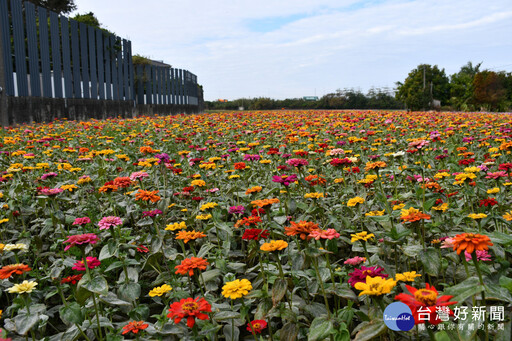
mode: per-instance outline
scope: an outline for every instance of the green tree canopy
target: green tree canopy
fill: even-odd
[[[453,108],[457,110],[461,110],[465,111],[474,109],[474,99],[473,97],[474,89],[473,81],[475,76],[478,72],[482,63],[474,65],[470,61],[466,65],[462,66],[459,72],[451,75],[450,80],[451,85],[450,92],[450,102]]]
[[[440,100],[442,104],[446,104],[450,96],[450,87],[449,80],[445,73],[444,69],[439,69],[436,65],[432,66],[428,64],[421,64],[410,72],[404,83],[397,82],[397,91],[396,98],[400,101],[405,103],[408,109],[413,110],[425,110],[433,108],[433,99]]]
[[[507,92],[503,83],[504,77],[498,73],[491,71],[485,70],[476,74],[473,81],[474,93],[474,98],[475,102],[479,107],[481,109],[493,111],[505,106]]]
[[[42,7],[55,12],[58,14],[66,14],[71,12],[76,9],[76,4],[75,6],[74,0],[28,0],[38,6]]]

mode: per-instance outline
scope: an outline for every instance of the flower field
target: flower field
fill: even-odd
[[[512,244],[512,117],[508,114],[456,113],[413,113],[382,111],[281,111],[158,117],[81,122],[61,121],[2,130],[0,138],[0,279],[1,339],[24,340],[372,340],[511,340]],[[412,318],[409,325],[395,321],[391,329],[384,312],[392,302],[402,302]]]

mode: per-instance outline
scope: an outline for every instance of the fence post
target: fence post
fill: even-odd
[[[7,94],[5,76],[4,51],[3,52],[4,45],[2,41],[3,34],[2,29],[2,23],[0,22],[0,122],[3,127],[7,127],[9,124],[7,106]],[[2,15],[0,15],[0,21],[2,20]]]

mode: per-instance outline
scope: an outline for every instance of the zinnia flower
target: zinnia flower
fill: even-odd
[[[147,172],[143,171],[137,171],[139,172],[134,172],[129,176],[130,180],[134,181],[137,180],[147,177],[149,177],[149,174]]]
[[[90,218],[86,217],[81,217],[83,218],[76,218],[72,224],[74,225],[78,225],[80,226],[85,225],[91,222]]]
[[[13,274],[17,274],[20,275],[31,270],[31,268],[27,265],[20,263],[16,263],[18,264],[14,264],[3,266],[0,270],[0,279],[6,279],[10,278]]]
[[[361,241],[366,241],[371,238],[373,238],[376,236],[372,233],[368,234],[368,232],[367,231],[363,231],[355,234],[351,234],[351,243],[353,243],[356,241],[363,240]]]
[[[288,245],[288,243],[282,240],[272,240],[268,243],[265,243],[260,246],[260,250],[264,251],[273,252],[271,251],[281,250],[285,249]]]
[[[206,234],[202,233],[203,232],[189,231],[179,231],[177,235],[176,234],[176,239],[180,239],[183,240],[184,243],[186,243],[191,240],[194,240],[200,238],[206,237]]]
[[[412,295],[401,293],[394,298],[408,305],[412,312],[416,324],[424,323],[427,321],[431,324],[436,325],[443,321],[437,317],[436,308],[442,306],[450,306],[459,302],[450,302],[450,299],[454,296],[443,295],[445,296],[438,297],[438,293],[434,286],[427,283],[425,289],[417,289],[408,285],[405,285],[407,289]],[[450,309],[448,314],[453,315],[453,313]]]
[[[87,263],[87,265],[89,269],[93,269],[100,265],[102,263],[95,257],[86,257]],[[72,268],[74,270],[81,271],[85,271],[86,269],[84,264],[83,259],[81,260],[76,262]]]
[[[176,272],[174,273],[184,275],[188,273],[189,276],[193,276],[194,272],[194,269],[205,270],[207,266],[209,263],[205,259],[198,257],[193,257],[189,258],[186,258],[182,260],[180,265],[175,266]]]
[[[203,298],[187,298],[185,299],[181,299],[180,302],[175,302],[170,305],[169,313],[167,317],[174,319],[174,323],[179,323],[183,318],[187,318],[187,325],[190,329],[195,325],[195,318],[202,320],[208,320],[209,318],[205,312],[207,313],[211,312],[211,305]]]
[[[359,294],[359,296],[363,295],[367,295],[378,296],[389,293],[396,285],[396,281],[392,279],[384,279],[378,276],[376,277],[367,276],[365,282],[358,282],[353,286],[358,290],[363,290]]]
[[[64,249],[64,251],[66,251],[72,247],[76,245],[89,244],[95,244],[99,241],[99,237],[96,234],[92,233],[88,233],[84,234],[69,236],[68,239],[63,242],[63,244],[69,244]]]
[[[61,280],[61,284],[68,283],[74,284],[73,285],[77,283],[82,279],[83,275],[84,274],[77,274],[79,275],[74,275],[66,277]]]
[[[464,250],[470,254],[477,249],[477,251],[488,250],[488,247],[493,245],[489,237],[485,235],[476,234],[472,233],[465,233],[457,235],[453,238],[453,250],[460,254]]]
[[[131,321],[123,327],[123,330],[122,335],[126,334],[130,332],[136,334],[140,331],[146,329],[149,325],[143,321]]]
[[[167,284],[163,284],[162,286],[153,288],[149,293],[149,295],[150,297],[161,296],[166,293],[172,290],[172,288]]]
[[[354,266],[366,261],[366,259],[367,258],[363,257],[355,256],[357,257],[350,258],[345,261],[344,264],[346,264]]]
[[[239,279],[227,283],[221,288],[223,289],[222,294],[224,297],[234,299],[240,298],[248,294],[251,289],[252,291],[252,285],[250,281],[246,279],[238,280]]]
[[[159,191],[158,190],[152,191],[147,191],[140,189],[139,189],[135,196],[135,200],[150,201],[154,203],[159,201],[161,197],[155,194],[159,193]]]
[[[330,228],[331,229],[323,230],[313,230],[309,235],[309,237],[316,239],[314,240],[326,239],[331,240],[335,238],[339,238],[340,234],[334,229]]]
[[[110,229],[111,227],[115,227],[122,224],[123,222],[121,219],[121,218],[114,216],[106,216],[108,217],[103,217],[98,223],[99,229],[101,230],[106,229]]]
[[[23,282],[19,284],[15,284],[11,287],[6,290],[10,293],[16,293],[20,294],[27,293],[31,293],[38,283],[34,281],[30,281],[24,280]]]
[[[489,261],[491,260],[490,255],[486,250],[479,250],[475,251],[477,259],[477,261]],[[466,261],[468,261],[472,260],[472,254],[465,251],[465,255]]]
[[[314,230],[318,230],[320,229],[318,225],[312,222],[304,221],[300,221],[297,223],[293,222],[290,222],[291,226],[289,226],[284,228],[285,232],[286,235],[291,236],[299,235],[299,236],[302,240],[314,238],[310,235]]]
[[[421,274],[417,274],[416,271],[411,271],[413,272],[406,272],[399,274],[401,273],[396,274],[395,277],[396,281],[414,282],[415,278],[417,277],[421,277]]]
[[[245,207],[241,205],[237,206],[235,206],[229,207],[228,212],[230,214],[243,214],[245,209]]]
[[[264,328],[265,329],[267,326],[267,322],[264,320],[253,320],[247,324],[247,331],[248,331],[254,334],[260,334]]]
[[[387,278],[388,276],[389,275],[385,274],[380,273],[385,270],[384,269],[380,267],[376,266],[370,267],[362,266],[361,269],[354,269],[354,271],[348,274],[351,277],[348,279],[348,283],[353,287],[354,287],[356,283],[361,282],[361,283],[365,283],[368,276],[373,277],[378,277]]]
[[[265,239],[268,238],[269,234],[268,230],[264,230],[256,228],[251,228],[253,229],[246,229],[243,234],[242,237],[243,240],[258,240],[261,238]]]

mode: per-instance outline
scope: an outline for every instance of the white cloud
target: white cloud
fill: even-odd
[[[364,91],[373,86],[393,86],[396,81],[403,81],[409,71],[421,63],[437,64],[449,74],[454,73],[469,60],[476,62],[484,61],[483,67],[510,64],[512,23],[509,1],[497,0],[489,3],[477,0],[456,0],[408,1],[394,0],[370,2],[325,0],[238,1],[126,1],[110,0],[108,8],[103,0],[77,0],[80,12],[93,11],[102,23],[119,35],[132,40],[133,51],[189,70],[198,75],[199,82],[204,85],[206,99],[266,96],[280,98],[310,95],[317,89],[318,95],[346,87],[361,87]],[[284,24],[278,25],[268,32],[252,31],[250,23],[270,18],[282,19]]]

